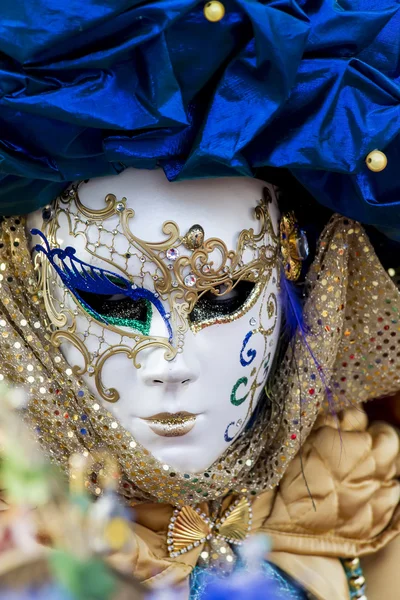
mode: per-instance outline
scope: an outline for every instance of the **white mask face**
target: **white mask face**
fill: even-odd
[[[55,328],[52,340],[59,343],[69,364],[80,368],[88,385],[129,432],[156,457],[182,472],[198,473],[209,467],[226,449],[244,428],[255,408],[277,348],[280,326],[277,262],[278,211],[273,190],[263,182],[248,178],[232,178],[169,183],[162,172],[127,169],[121,175],[83,182],[74,193],[57,202],[49,223],[42,225],[42,213],[29,216],[28,225],[42,230],[49,241],[35,236],[33,242],[42,244],[49,261],[45,274],[45,295],[49,316]],[[57,245],[62,251],[71,246],[77,253],[54,252]],[[107,210],[104,197],[113,194],[108,200]]]

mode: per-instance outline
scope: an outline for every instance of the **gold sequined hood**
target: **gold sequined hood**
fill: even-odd
[[[129,502],[160,501],[177,506],[197,504],[205,500],[219,500],[231,492],[254,498],[264,491],[275,487],[307,437],[319,413],[324,409],[334,410],[399,390],[400,384],[398,356],[400,352],[399,292],[380,264],[361,225],[335,215],[320,238],[317,255],[308,275],[307,299],[304,311],[306,334],[299,332],[287,352],[272,383],[268,402],[264,403],[253,426],[238,437],[226,453],[203,474],[178,473],[169,465],[160,463],[128,433],[88,390],[79,376],[79,370],[68,365],[57,347],[51,344],[51,329],[41,297],[37,292],[36,278],[27,244],[24,218],[11,218],[3,220],[0,253],[0,341],[1,377],[27,387],[30,399],[26,416],[49,455],[67,470],[70,453],[81,452],[88,456],[87,488],[100,494],[98,475],[104,454],[116,458],[121,473],[120,490]]]

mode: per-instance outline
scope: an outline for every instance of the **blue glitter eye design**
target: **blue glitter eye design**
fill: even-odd
[[[153,307],[159,312],[167,328],[169,342],[172,342],[172,329],[169,317],[162,303],[152,291],[136,286],[123,277],[105,269],[91,265],[82,261],[76,257],[76,251],[73,247],[69,246],[64,249],[58,248],[51,248],[46,236],[38,229],[32,229],[30,234],[39,236],[42,240],[44,245],[39,244],[33,249],[44,254],[60,277],[65,286],[72,292],[77,300],[86,311],[97,320],[107,325],[126,326],[139,331],[144,335],[149,335]],[[56,262],[56,257],[60,263]]]

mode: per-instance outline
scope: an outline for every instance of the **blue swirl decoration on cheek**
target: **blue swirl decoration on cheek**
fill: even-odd
[[[96,294],[109,295],[122,294],[134,301],[142,299],[148,301],[158,310],[167,328],[169,342],[172,343],[172,327],[162,302],[150,290],[132,285],[130,281],[123,277],[105,269],[91,265],[77,258],[75,249],[69,246],[64,249],[58,248],[51,248],[48,239],[39,229],[32,229],[30,234],[39,236],[42,240],[44,245],[38,244],[34,247],[35,251],[45,254],[50,263],[64,284],[74,295],[88,312],[93,313],[91,308],[80,295],[78,291]],[[96,320],[108,325],[108,320],[96,313]],[[60,262],[62,267],[55,261],[56,257]]]
[[[224,435],[224,440],[228,443],[232,441],[236,435],[236,433],[231,436],[230,437],[229,431],[230,427],[236,424],[235,423],[233,420],[231,423],[230,422],[226,428]]]
[[[252,349],[248,349],[246,354],[247,360],[244,356],[244,353],[247,345],[249,341],[253,334],[252,330],[246,334],[246,335],[243,341],[242,348],[240,354],[240,362],[243,367],[247,366],[251,364],[255,358],[257,354],[256,350]]]

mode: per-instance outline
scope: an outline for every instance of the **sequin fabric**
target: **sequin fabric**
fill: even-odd
[[[347,271],[341,281],[336,281],[340,288],[346,290],[346,297],[344,302],[339,301],[338,291],[333,289],[327,281],[323,262],[320,270],[314,269],[313,277],[325,282],[326,292],[320,296],[315,304],[316,310],[321,314],[321,323],[325,328],[330,326],[325,320],[330,311],[336,310],[343,315],[342,333],[330,383],[335,408],[345,408],[350,403],[355,403],[392,394],[399,389],[400,373],[400,312],[399,291],[394,282],[382,267],[363,229],[358,224],[345,220],[346,235],[336,235],[331,238],[330,246],[339,256],[347,252]],[[321,245],[322,254],[328,249],[329,240],[322,240]]]
[[[400,353],[399,292],[379,262],[361,226],[336,215],[330,222],[321,238],[318,252],[309,274],[305,312],[307,331],[306,339],[299,334],[289,348],[273,380],[269,400],[264,403],[252,427],[243,432],[227,451],[204,474],[177,473],[170,465],[159,462],[132,437],[85,386],[77,370],[73,371],[57,348],[50,343],[52,329],[38,287],[27,244],[24,219],[8,218],[3,221],[0,245],[0,378],[28,388],[29,400],[26,417],[50,457],[67,470],[70,453],[80,452],[88,457],[87,487],[95,494],[101,493],[98,474],[102,467],[101,452],[116,458],[121,472],[120,491],[129,502],[160,501],[176,505],[195,505],[204,500],[219,500],[231,491],[251,498],[277,484],[311,428],[318,413],[328,406],[326,391],[331,389],[330,402],[333,409],[397,391],[400,387]]]

